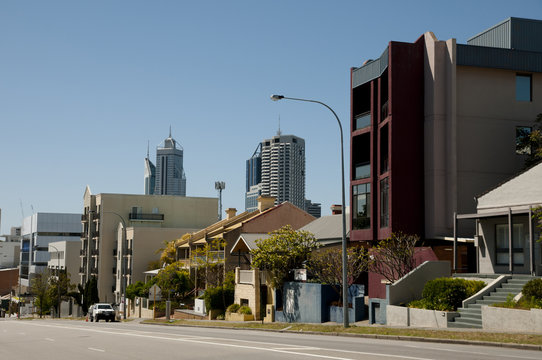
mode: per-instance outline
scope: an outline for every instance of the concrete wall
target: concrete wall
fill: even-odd
[[[504,329],[507,331],[530,332],[542,333],[542,309],[523,310],[502,308],[487,306],[482,306],[482,326],[484,330],[501,331]]]
[[[328,304],[334,300],[338,300],[338,295],[329,285],[325,285],[312,283],[288,282],[284,286],[284,300],[283,313],[285,321],[289,322],[320,323],[329,321],[329,317]]]
[[[405,304],[416,299],[420,299],[424,287],[427,281],[441,277],[449,277],[451,274],[450,263],[446,261],[426,261],[413,270],[408,274],[394,283],[387,286],[387,297],[390,305]]]
[[[458,316],[458,312],[449,312],[402,307],[398,306],[388,305],[386,308],[386,317],[387,321],[386,325],[391,326],[406,326],[413,327],[436,328],[448,328],[448,321]]]
[[[17,267],[20,262],[20,242],[8,242],[0,241],[0,268],[8,268]]]

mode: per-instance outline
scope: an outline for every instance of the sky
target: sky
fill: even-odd
[[[429,30],[442,40],[454,38],[460,43],[509,17],[542,18],[542,1],[465,0],[443,1],[321,1],[317,0],[275,1],[147,1],[129,0],[59,1],[1,0],[0,5],[0,180],[1,235],[22,223],[22,218],[36,212],[78,213],[82,211],[84,189],[88,185],[93,193],[143,194],[144,159],[150,143],[150,158],[155,161],[155,148],[168,136],[170,125],[173,136],[184,149],[184,165],[187,178],[187,196],[217,197],[214,181],[224,181],[223,207],[244,210],[245,162],[253,153],[259,142],[276,135],[279,125],[283,134],[293,134],[306,140],[306,198],[322,204],[322,215],[330,214],[330,205],[341,203],[340,142],[339,128],[331,112],[318,104],[289,101],[271,102],[270,94],[319,100],[333,108],[341,120],[343,127],[348,206],[348,180],[350,117],[350,69],[380,56],[389,41],[413,42]]]

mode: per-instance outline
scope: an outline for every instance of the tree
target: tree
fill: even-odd
[[[160,270],[155,278],[155,282],[160,288],[164,296],[169,293],[173,295],[175,299],[179,300],[185,298],[187,294],[192,288],[192,283],[190,279],[190,276],[187,270],[183,269],[183,264],[179,262],[175,262]]]
[[[203,276],[205,284],[205,288],[221,286],[223,284],[225,275],[224,262],[224,250],[226,243],[223,239],[217,238],[194,250],[192,256],[192,262],[197,265],[197,272],[201,275],[197,277]],[[201,287],[198,282],[198,287]]]
[[[48,311],[51,305],[49,294],[50,286],[49,280],[50,274],[47,268],[46,270],[38,273],[31,279],[30,286],[30,292],[34,295],[35,299],[35,305],[39,310],[39,314],[40,318]]]
[[[84,286],[78,285],[80,296],[80,304],[84,313],[86,314],[90,305],[97,303],[99,301],[97,285],[97,281],[95,277],[90,277],[92,278],[88,279]]]
[[[137,281],[136,283],[128,285],[126,288],[126,297],[131,300],[133,301],[136,297],[147,297],[148,292],[148,288],[146,292],[146,289],[145,284],[141,281]]]
[[[535,124],[532,129],[528,127],[521,127],[516,129],[516,152],[526,155],[525,163],[525,167],[531,167],[542,160],[542,113],[537,115],[535,120]]]
[[[415,266],[414,253],[415,246],[419,239],[418,235],[406,235],[399,232],[397,233],[392,233],[391,237],[380,241],[370,252],[371,260],[369,264],[369,270],[377,274],[381,275],[387,280],[392,283],[409,273]]]
[[[342,248],[329,248],[313,252],[310,260],[308,264],[308,268],[316,280],[321,283],[330,285],[339,295],[340,302],[342,302],[343,296],[342,259]],[[369,262],[368,252],[362,247],[349,247],[347,250],[347,285],[349,288],[363,272],[367,271]]]
[[[69,278],[69,274],[64,271],[60,271],[57,277],[50,277],[50,284],[48,294],[51,305],[57,309],[58,314],[60,314],[60,305],[61,301],[67,297],[72,296],[75,285],[71,284]]]
[[[191,236],[188,232],[179,239],[172,240],[168,242],[168,240],[164,241],[164,246],[156,251],[160,254],[159,266],[154,269],[161,267],[164,264],[171,264],[177,261],[176,256],[177,245],[181,242],[186,242]]]
[[[251,250],[252,262],[252,266],[264,270],[269,270],[271,277],[271,285],[280,291],[284,283],[289,277],[291,270],[298,268],[302,268],[310,256],[312,250],[318,248],[318,244],[313,234],[306,231],[294,231],[289,224],[279,229],[269,233],[270,237],[262,240],[258,240],[256,249]]]

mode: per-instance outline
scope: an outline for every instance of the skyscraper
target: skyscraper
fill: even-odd
[[[144,181],[145,195],[150,195],[154,194],[155,186],[156,172],[156,168],[154,164],[150,161],[149,154],[149,150],[147,150],[147,156],[145,160]]]
[[[302,209],[305,209],[305,144],[304,139],[291,135],[281,135],[280,132],[276,136],[261,142],[254,154],[247,162],[246,210],[255,210],[253,199],[260,195],[272,196],[276,198],[277,204],[287,201]],[[257,178],[260,178],[260,182],[256,184]]]
[[[186,178],[183,166],[183,149],[171,135],[171,128],[170,130],[169,137],[165,139],[163,143],[157,147],[156,156],[156,166],[150,161],[148,152],[145,161],[145,169],[144,178],[145,194],[166,195],[173,195],[186,196]]]

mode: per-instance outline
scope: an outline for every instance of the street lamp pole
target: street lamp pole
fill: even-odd
[[[57,290],[58,300],[57,313],[57,317],[60,318],[60,308],[61,304],[60,287],[60,264],[59,251],[54,245],[48,244],[48,246],[53,248],[56,250],[57,266]]]
[[[330,110],[336,118],[340,132],[341,156],[341,175],[342,197],[342,281],[343,303],[343,325],[345,328],[349,327],[348,298],[347,271],[347,254],[346,231],[346,221],[345,212],[346,212],[345,201],[344,166],[344,151],[343,132],[342,125],[335,111],[325,103],[319,101],[306,99],[286,97],[282,95],[271,95],[271,100],[276,101],[284,99],[298,101],[308,102],[320,104]]]

